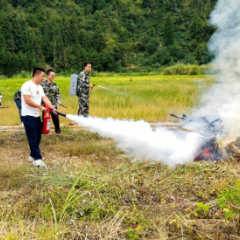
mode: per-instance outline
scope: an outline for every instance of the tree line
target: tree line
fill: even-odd
[[[208,24],[208,18],[218,0],[87,0],[0,0],[0,75],[11,76],[22,71],[30,72],[35,65],[53,67],[58,72],[78,72],[85,61],[91,61],[95,70],[100,71],[113,71],[117,72],[130,71],[144,71],[149,68],[159,69],[163,66],[169,66],[176,63],[205,64],[212,59],[207,50],[207,44],[214,31],[213,27]]]

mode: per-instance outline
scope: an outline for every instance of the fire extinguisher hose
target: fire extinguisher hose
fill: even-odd
[[[61,116],[66,117],[66,114],[59,112],[56,113]]]

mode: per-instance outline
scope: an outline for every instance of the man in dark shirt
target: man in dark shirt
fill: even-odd
[[[48,98],[54,107],[56,110],[57,108],[57,104],[61,104],[60,95],[59,89],[57,85],[54,81],[54,79],[56,75],[53,69],[48,69],[46,73],[47,75],[47,80],[44,80],[41,84],[41,85],[43,88],[45,94]],[[59,134],[61,132],[59,120],[59,116],[50,112],[55,128],[55,132]]]
[[[94,85],[90,85],[90,78],[89,74],[90,74],[92,66],[91,63],[88,62],[84,64],[84,69],[83,71],[79,73],[78,81],[78,85],[77,94],[79,99],[78,100],[79,104],[78,115],[82,115],[86,117],[89,115],[89,101],[90,93],[89,89],[93,89]]]
[[[17,107],[19,111],[20,121],[20,125],[23,126],[23,123],[21,115],[21,89],[19,89],[15,92],[14,96],[14,100]]]

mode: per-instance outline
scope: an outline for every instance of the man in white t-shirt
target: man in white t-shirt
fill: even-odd
[[[0,90],[0,107],[1,105],[2,99],[2,95]]]
[[[32,79],[24,83],[21,89],[21,97],[22,107],[21,114],[29,144],[30,150],[30,155],[28,161],[32,162],[34,166],[41,167],[46,167],[46,164],[42,161],[43,159],[39,146],[40,145],[42,128],[41,120],[39,110],[43,111],[47,109],[41,105],[42,100],[56,115],[57,111],[44,93],[42,86],[40,85],[44,79],[45,75],[45,71],[42,67],[37,67],[33,69]]]

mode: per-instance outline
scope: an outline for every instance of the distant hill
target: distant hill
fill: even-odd
[[[58,72],[79,71],[85,61],[91,61],[95,70],[100,71],[145,71],[171,65],[177,62],[203,64],[208,63],[211,58],[207,50],[208,41],[214,31],[213,27],[208,25],[208,18],[217,1],[211,0],[87,0],[0,0],[0,74],[10,76],[24,70],[29,72],[35,65],[51,66]]]

